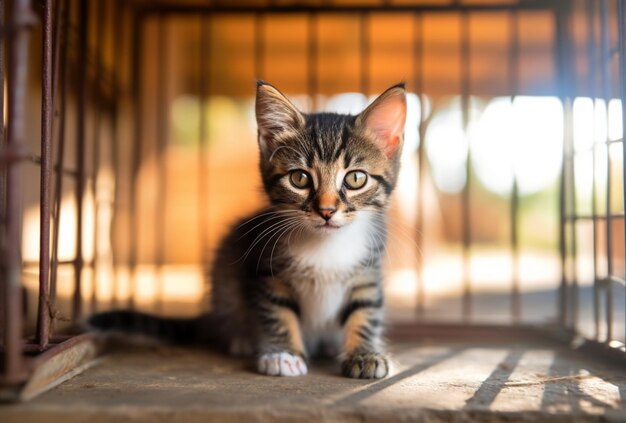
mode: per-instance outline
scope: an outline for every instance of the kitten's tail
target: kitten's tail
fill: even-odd
[[[210,314],[205,314],[195,318],[184,319],[180,318],[165,318],[130,310],[111,311],[95,314],[88,319],[87,324],[90,329],[109,333],[138,334],[147,336],[158,340],[180,345],[204,345],[221,346],[220,338],[216,318]]]

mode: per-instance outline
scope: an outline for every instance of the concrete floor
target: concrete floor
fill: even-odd
[[[391,376],[379,381],[351,380],[337,376],[338,366],[331,362],[315,362],[309,375],[297,378],[268,377],[255,374],[251,360],[227,358],[211,351],[165,347],[128,348],[105,356],[101,363],[28,403],[0,407],[0,422],[130,422],[316,422],[355,421],[364,422],[415,421],[431,422],[500,421],[626,421],[626,368],[617,368],[552,345],[527,343],[521,344],[477,342],[471,345],[450,341],[395,343],[392,349],[395,367]]]

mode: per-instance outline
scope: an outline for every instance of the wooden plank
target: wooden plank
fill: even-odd
[[[0,388],[0,402],[16,402],[27,401],[77,375],[102,361],[99,357],[104,350],[103,345],[93,335],[88,333],[71,338],[53,347],[36,357],[29,363],[32,367],[28,380],[23,384]]]

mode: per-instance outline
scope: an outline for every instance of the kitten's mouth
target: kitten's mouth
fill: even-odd
[[[325,231],[335,231],[341,228],[341,226],[330,222],[325,222],[324,224],[318,225],[317,226],[318,229]]]

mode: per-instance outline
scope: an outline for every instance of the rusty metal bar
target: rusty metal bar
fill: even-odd
[[[598,342],[600,335],[600,297],[599,293],[600,287],[598,269],[598,229],[597,202],[596,171],[596,149],[594,135],[592,131],[592,145],[591,149],[592,159],[592,206],[591,215],[593,238],[593,267],[594,271],[593,292],[594,339]],[[595,129],[595,114],[596,102],[595,97],[596,85],[596,62],[595,33],[596,29],[595,22],[596,1],[586,1],[586,24],[589,33],[587,39],[587,57],[589,72],[587,84],[588,82],[593,108],[593,126]]]
[[[571,252],[571,266],[572,278],[571,282],[570,309],[571,325],[572,329],[577,330],[579,311],[579,286],[577,265],[578,255],[577,235],[576,231],[577,225],[577,221],[575,220],[570,222]],[[567,145],[566,147],[570,152],[574,152],[573,133],[573,99],[568,96],[564,104],[565,141]],[[566,162],[565,166],[569,166],[570,170],[569,185],[570,194],[569,198],[571,214],[576,215],[577,211],[576,188],[575,163],[573,155],[568,159],[566,158],[562,159]]]
[[[76,131],[76,158],[77,174],[75,195],[76,199],[76,242],[75,283],[72,304],[72,314],[73,320],[77,320],[82,314],[82,289],[83,251],[83,198],[85,190],[85,162],[86,128],[87,88],[86,63],[89,32],[88,26],[89,10],[89,1],[78,1],[79,33],[76,84],[76,110],[77,114]]]
[[[513,178],[511,191],[510,214],[510,224],[511,226],[510,239],[512,259],[511,280],[511,315],[512,323],[518,325],[521,320],[521,305],[519,265],[520,258],[519,235],[519,194],[517,177],[515,163],[513,163]],[[511,89],[511,107],[514,107],[514,102],[518,91],[519,85],[518,63],[519,57],[519,21],[517,12],[511,12],[509,16],[509,23],[510,27],[509,40],[510,47],[508,61],[509,82]]]
[[[576,216],[576,186],[573,137],[573,105],[572,90],[575,82],[571,72],[572,48],[570,48],[569,40],[571,36],[571,15],[569,6],[564,4],[561,10],[559,33],[556,46],[559,51],[559,58],[560,97],[563,107],[563,153],[564,200],[563,208],[566,214],[571,212],[572,215]],[[571,278],[563,304],[568,311],[565,323],[573,330],[577,329],[579,309],[579,291],[577,265],[577,249],[576,220],[570,221],[564,220],[563,225],[565,248],[565,264],[571,272]],[[568,243],[568,228],[570,238]],[[570,259],[568,262],[568,249]]]
[[[134,117],[133,130],[134,128],[131,164],[131,177],[129,206],[130,226],[130,249],[129,256],[130,282],[128,304],[128,308],[134,308],[135,302],[135,294],[137,273],[138,249],[139,225],[139,217],[137,211],[138,176],[140,167],[143,139],[143,109],[142,86],[141,78],[142,76],[142,57],[143,16],[136,14],[133,17],[132,52],[133,50],[132,65],[132,83],[133,111]]]
[[[167,188],[167,154],[168,132],[168,84],[166,68],[168,63],[168,28],[166,18],[159,15],[157,42],[157,68],[156,107],[158,131],[157,136],[157,166],[155,208],[155,235],[156,239],[155,246],[156,284],[157,284],[156,303],[157,310],[161,311],[163,306],[163,292],[164,288],[163,267],[165,259],[166,232]]]
[[[115,249],[119,247],[117,240],[117,218],[119,203],[119,186],[121,178],[120,164],[121,158],[119,152],[119,142],[120,134],[118,122],[119,99],[120,91],[118,86],[119,82],[119,68],[122,63],[119,57],[118,50],[122,44],[126,28],[122,6],[120,0],[116,0],[111,3],[112,12],[111,10],[110,29],[113,34],[113,41],[111,45],[112,86],[111,121],[111,157],[113,165],[114,181],[113,206],[109,233],[112,253],[111,261],[112,269],[112,306],[116,308],[118,299],[119,283],[117,272],[118,266],[118,256]]]
[[[200,16],[199,69],[199,95],[200,99],[199,124],[199,160],[198,164],[199,168],[198,193],[198,213],[200,240],[200,257],[203,267],[208,268],[209,262],[209,245],[208,234],[209,230],[208,217],[208,211],[209,205],[207,188],[209,179],[207,161],[208,142],[209,144],[207,125],[208,100],[210,80],[210,72],[209,63],[211,51],[210,49],[211,23],[211,17]],[[205,298],[207,298],[210,291],[210,282],[209,277],[205,278]]]
[[[469,37],[470,29],[469,16],[467,12],[462,12],[460,18],[460,50],[461,72],[461,101],[462,123],[463,133],[467,143],[466,174],[466,178],[465,185],[462,192],[462,233],[463,255],[463,283],[462,306],[462,318],[464,323],[470,323],[472,315],[471,270],[471,241],[472,237],[471,228],[471,217],[470,213],[471,201],[471,193],[470,186],[472,174],[471,167],[471,147],[469,143],[468,135],[470,98],[470,42]]]
[[[5,96],[6,94],[4,89],[5,83],[5,39],[0,40],[0,151],[5,151],[6,147],[5,114]],[[7,166],[0,165],[0,242],[4,242],[6,238],[6,223],[7,206],[6,202],[7,176]],[[0,6],[0,27],[5,28],[5,6],[3,2]],[[5,287],[3,282],[0,286],[0,305],[4,306],[8,300],[4,293]],[[5,313],[0,310],[0,327],[6,327]],[[0,346],[4,346],[4,336],[0,332]],[[4,277],[3,271],[4,267],[0,260],[0,271]],[[1,367],[4,363],[0,363],[0,374],[5,370]],[[3,244],[0,243],[0,251],[3,251]]]
[[[41,113],[41,156],[40,179],[40,241],[39,264],[39,283],[36,338],[40,350],[44,350],[48,343],[50,332],[49,290],[50,252],[50,215],[52,160],[52,136],[53,114],[54,110],[52,84],[53,30],[53,9],[52,0],[44,0],[42,17],[43,21],[42,36],[42,90]]]
[[[622,129],[623,137],[626,136],[626,8],[621,0],[617,2],[618,36],[619,61],[620,83],[620,96],[622,104]],[[626,202],[626,172],[623,172],[624,182],[622,196],[623,194],[623,201]],[[626,165],[626,145],[622,145],[622,166]],[[623,287],[626,289],[626,282]],[[625,243],[626,241],[626,233],[625,235]],[[626,272],[626,268],[622,270]]]
[[[22,295],[20,275],[21,271],[22,207],[23,183],[19,165],[15,163],[7,163],[6,218],[6,241],[3,254],[4,311],[5,315],[4,346],[4,379],[9,383],[20,381],[23,375],[23,371],[21,351],[22,347]],[[10,11],[9,22],[12,28],[6,35],[9,42],[8,83],[8,109],[7,142],[6,148],[11,148],[18,152],[27,150],[24,141],[26,118],[25,110],[28,81],[29,31],[36,22],[36,18],[31,9],[29,0],[15,0]]]
[[[171,4],[146,4],[141,11],[148,14],[164,14],[173,15],[190,14],[194,15],[203,14],[256,14],[270,12],[274,14],[311,13],[332,13],[357,14],[366,12],[379,13],[404,13],[419,12],[423,13],[478,12],[490,12],[520,10],[547,10],[558,4],[560,0],[522,0],[518,2],[498,4],[494,3],[483,3],[447,2],[439,4],[385,4],[363,5],[346,5],[322,3],[314,5],[310,4],[295,4],[256,6],[249,5],[239,6],[230,2],[216,2],[200,4]]]
[[[610,155],[610,146],[607,145],[606,150],[607,173],[606,194],[606,240],[607,262],[607,273],[610,278],[613,274],[613,262],[612,258],[613,246],[612,219],[611,212],[612,204],[611,191],[612,189],[611,176],[612,169]],[[609,16],[607,0],[600,0],[600,14],[601,24],[600,49],[603,58],[608,57],[610,46],[609,23]],[[613,293],[612,284],[605,284],[606,316],[606,341],[609,342],[613,339]],[[610,75],[606,60],[602,59],[599,63],[602,75],[603,87],[602,96],[605,102],[606,108],[607,127],[609,118],[608,111],[608,106],[610,98]],[[608,130],[605,141],[609,140]]]
[[[94,96],[95,109],[93,127],[92,171],[91,186],[94,204],[94,221],[92,245],[93,251],[93,262],[91,279],[92,289],[90,303],[90,308],[91,312],[97,311],[97,292],[99,252],[99,237],[98,222],[100,214],[100,206],[97,193],[98,172],[100,163],[102,108],[101,89],[100,85],[103,72],[103,54],[102,41],[104,38],[104,27],[106,15],[105,0],[97,0],[96,27],[94,43],[97,47],[96,56],[96,63],[94,81]]]
[[[559,235],[559,244],[561,267],[561,282],[559,288],[559,322],[562,327],[567,327],[568,312],[567,308],[568,290],[567,268],[566,219],[567,212],[566,207],[566,170],[567,166],[565,158],[568,152],[564,133],[563,144],[563,158],[561,172],[559,194],[559,212],[560,216]],[[555,28],[555,43],[557,47],[554,52],[557,70],[560,99],[564,102],[567,90],[565,78],[566,66],[566,59],[562,47],[567,36],[564,19],[564,13],[562,8],[555,8],[554,12]]]
[[[423,255],[424,237],[424,179],[426,175],[425,167],[426,165],[425,152],[426,117],[425,106],[427,101],[424,88],[424,27],[423,23],[424,17],[422,14],[415,14],[414,21],[414,54],[415,90],[419,100],[420,108],[420,114],[418,124],[419,143],[417,152],[418,156],[418,201],[416,217],[417,272],[416,287],[416,317],[423,320],[425,312],[425,295],[423,275],[423,271],[424,259]]]
[[[72,4],[70,0],[64,0],[60,5],[62,11],[57,11],[57,26],[56,47],[59,57],[56,62],[59,66],[58,79],[60,96],[59,101],[59,117],[58,136],[57,168],[62,169],[64,165],[66,116],[68,71],[68,27],[70,16],[70,12]],[[55,305],[58,273],[57,272],[59,261],[58,256],[60,233],[60,219],[63,179],[62,175],[58,173],[55,180],[54,203],[53,218],[54,216],[54,223],[52,227],[52,246],[51,261],[50,292],[48,301],[50,309],[54,311]],[[51,323],[51,333],[54,328],[54,320]]]

